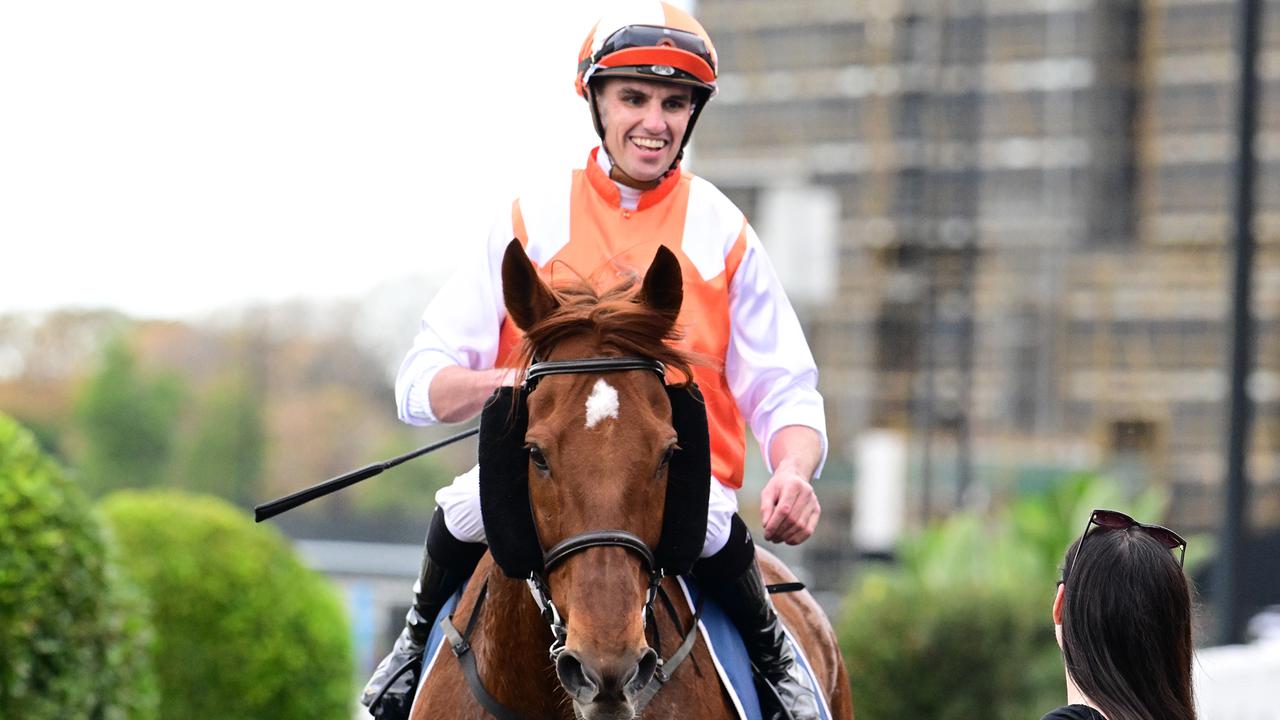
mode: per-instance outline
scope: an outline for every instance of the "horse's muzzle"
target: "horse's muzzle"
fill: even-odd
[[[636,712],[634,697],[651,682],[657,667],[658,654],[651,648],[645,648],[638,661],[595,664],[585,661],[576,652],[565,650],[556,661],[556,671],[562,685],[574,701],[576,712],[587,720],[632,720]]]

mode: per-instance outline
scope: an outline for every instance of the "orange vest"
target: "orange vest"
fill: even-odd
[[[746,249],[746,221],[740,212],[724,213],[725,206],[732,207],[721,195],[714,211],[702,212],[710,219],[696,226],[709,229],[709,237],[685,237],[689,213],[703,208],[690,209],[691,186],[701,181],[682,171],[670,173],[657,187],[642,194],[635,210],[621,208],[619,189],[598,165],[593,154],[585,168],[573,171],[568,206],[568,239],[529,236],[519,198],[512,204],[512,230],[527,251],[536,243],[558,247],[550,258],[535,264],[545,281],[554,284],[557,279],[584,277],[598,289],[608,288],[630,275],[643,275],[661,245],[666,245],[680,261],[683,278],[684,299],[678,323],[685,336],[680,345],[685,349],[724,361],[730,337],[729,286]],[[711,473],[723,484],[737,490],[743,483],[745,443],[744,423],[721,367],[694,366],[694,377],[706,400],[711,446]],[[503,319],[497,357],[499,366],[509,366],[523,335],[508,318]],[[714,263],[711,277],[702,277],[708,272],[707,247],[700,250],[697,264],[690,256],[696,243],[711,243],[716,257],[722,257],[723,264]]]

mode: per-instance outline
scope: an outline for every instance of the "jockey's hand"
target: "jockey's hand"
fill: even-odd
[[[788,463],[783,463],[772,476],[762,491],[760,507],[765,539],[771,542],[783,542],[790,545],[796,545],[805,541],[813,534],[819,519],[821,508],[809,478],[798,472]]]
[[[821,511],[820,506],[810,480],[816,473],[823,455],[823,439],[819,432],[807,426],[791,425],[779,429],[770,442],[769,453],[773,474],[761,493],[761,512],[765,540],[795,545],[804,542],[814,533]]]

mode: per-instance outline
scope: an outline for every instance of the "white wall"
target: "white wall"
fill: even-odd
[[[1193,669],[1195,689],[1200,720],[1280,720],[1280,638],[1252,644],[1215,647],[1202,649],[1196,655]]]

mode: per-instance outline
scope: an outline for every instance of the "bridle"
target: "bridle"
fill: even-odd
[[[620,547],[640,557],[649,577],[642,617],[645,627],[653,616],[653,603],[660,593],[674,622],[679,625],[678,617],[670,600],[661,588],[665,572],[656,559],[653,549],[637,535],[621,529],[600,529],[586,531],[564,539],[543,552],[543,569],[532,572],[526,580],[543,620],[553,634],[549,654],[553,664],[566,649],[567,629],[563,616],[552,601],[548,577],[552,570],[577,553],[600,547]],[[523,388],[526,395],[534,390],[541,379],[548,376],[566,374],[592,374],[644,370],[651,371],[665,379],[665,366],[655,359],[631,356],[533,362],[525,373]],[[489,713],[500,719],[520,717],[489,694],[478,675],[469,640],[487,591],[487,584],[481,590],[465,632],[460,634],[450,618],[443,619],[441,626],[463,668],[464,674],[475,697]],[[645,706],[688,655],[696,640],[700,608],[697,608],[690,628],[679,648],[666,660],[660,659],[652,680],[637,696],[635,701],[637,712]]]
[[[543,553],[543,570],[532,573],[528,581],[533,597],[539,606],[542,617],[551,630],[554,639],[549,650],[553,663],[564,650],[567,632],[563,617],[552,601],[548,577],[554,568],[579,552],[598,547],[620,547],[637,555],[642,559],[649,577],[645,603],[642,610],[644,622],[651,616],[652,605],[664,574],[657,562],[653,550],[639,537],[628,531],[616,529],[585,531],[565,539]],[[661,378],[665,378],[665,366],[657,360],[632,356],[534,362],[526,371],[524,385],[525,393],[531,393],[542,378],[553,375],[570,374],[592,374],[644,370],[655,372]]]

